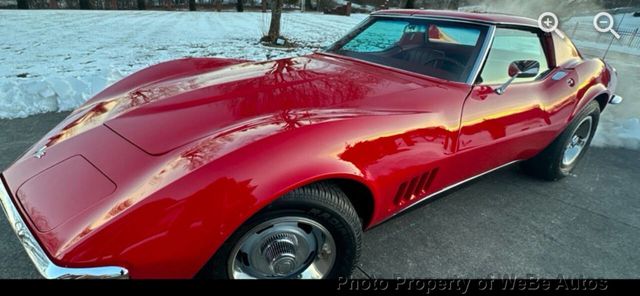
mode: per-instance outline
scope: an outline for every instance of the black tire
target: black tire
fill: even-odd
[[[282,217],[299,217],[309,219],[322,225],[332,236],[335,242],[336,254],[333,266],[324,278],[332,278],[349,277],[358,262],[361,246],[362,225],[357,213],[344,192],[330,183],[317,183],[300,188],[288,193],[263,209],[242,225],[221,247],[207,264],[203,268],[198,276],[202,278],[227,279],[231,278],[228,271],[229,259],[237,245],[246,233],[263,223]]]
[[[588,150],[598,125],[600,114],[600,107],[598,101],[592,101],[578,114],[561,134],[547,147],[543,151],[533,158],[523,162],[523,167],[526,172],[534,176],[550,181],[555,181],[568,176]],[[589,120],[589,116],[591,120],[591,129],[585,146],[574,160],[569,164],[562,163],[565,155],[565,150],[569,144],[577,130],[584,122]]]

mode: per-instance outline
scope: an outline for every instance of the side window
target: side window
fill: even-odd
[[[549,66],[539,37],[536,33],[522,30],[499,28],[496,31],[492,46],[480,76],[483,84],[500,84],[506,82],[509,78],[508,71],[508,67],[511,62],[518,60],[534,60],[540,62],[540,74],[549,70]],[[519,82],[534,81],[536,77],[531,78],[518,78],[513,82]]]
[[[563,39],[556,35],[558,34],[553,34],[553,39],[555,54],[556,65],[562,65],[571,60],[578,59],[582,59],[578,51],[568,37]]]
[[[374,23],[364,31],[349,42],[344,45],[342,49],[355,52],[367,53],[380,52],[388,49],[392,47],[399,41],[403,34],[403,32],[409,23],[395,20],[382,20]]]

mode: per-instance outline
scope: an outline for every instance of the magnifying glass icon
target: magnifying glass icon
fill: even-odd
[[[604,33],[611,32],[611,34],[613,34],[616,39],[620,39],[620,35],[614,30],[613,29],[614,23],[614,19],[612,15],[606,12],[600,12],[594,17],[593,22],[594,28],[599,32]]]
[[[538,25],[540,29],[544,32],[549,33],[554,32],[560,37],[564,40],[565,36],[558,28],[559,22],[558,18],[554,13],[550,12],[544,12],[539,16],[538,21]]]

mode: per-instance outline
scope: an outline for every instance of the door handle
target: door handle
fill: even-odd
[[[567,81],[568,86],[573,87],[575,84],[575,80],[573,78],[569,78]]]

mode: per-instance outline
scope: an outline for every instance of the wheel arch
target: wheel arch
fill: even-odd
[[[607,93],[603,93],[605,92],[601,93],[594,98],[599,104],[600,106],[600,110],[603,111],[607,105],[610,99],[610,95]]]
[[[209,259],[203,263],[194,276],[199,279],[206,276],[212,266],[211,265],[213,259],[220,250],[242,225],[257,215],[270,205],[290,192],[300,188],[320,183],[327,183],[332,185],[343,191],[356,211],[357,214],[361,221],[363,229],[367,229],[373,217],[376,206],[375,197],[370,185],[363,177],[352,173],[331,173],[307,178],[280,190],[272,196],[263,198],[262,207],[246,217],[248,218],[243,222],[238,224],[236,228],[224,235],[224,239],[221,243],[220,247],[216,248]]]
[[[363,230],[368,228],[373,217],[376,207],[376,200],[373,191],[367,181],[360,176],[351,174],[328,174],[314,177],[301,181],[277,193],[275,197],[270,199],[267,205],[274,202],[288,193],[297,189],[319,183],[327,183],[338,188],[345,194],[356,211],[361,220]]]
[[[592,101],[594,100],[598,102],[600,107],[600,111],[604,110],[607,105],[611,95],[611,91],[607,87],[602,84],[596,84],[588,89],[580,98],[573,112],[569,121],[573,119],[585,107]]]

